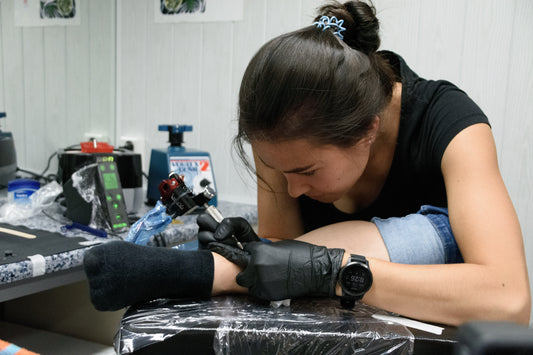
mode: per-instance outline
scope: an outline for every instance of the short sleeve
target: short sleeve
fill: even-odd
[[[475,102],[464,92],[449,82],[442,81],[428,105],[423,125],[426,132],[423,136],[428,137],[425,143],[429,156],[425,157],[439,166],[444,152],[451,141],[459,132],[472,125],[480,123],[485,123],[490,125],[487,117]]]

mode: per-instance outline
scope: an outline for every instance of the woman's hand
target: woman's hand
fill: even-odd
[[[209,214],[202,214],[198,216],[197,223],[199,227],[198,239],[199,243],[199,248],[206,249],[209,243],[216,242],[232,246],[237,246],[237,240],[241,243],[246,243],[260,240],[259,238],[249,223],[243,217],[235,217],[225,218],[219,223],[214,220]]]
[[[223,256],[234,263],[244,268],[237,276],[236,280],[239,285],[249,289],[249,294],[261,299],[272,301],[311,295],[331,297],[335,296],[335,288],[344,253],[344,249],[329,249],[325,247],[294,240],[286,240],[274,243],[252,242],[244,244],[244,250],[221,243],[213,242],[208,245],[210,250]]]

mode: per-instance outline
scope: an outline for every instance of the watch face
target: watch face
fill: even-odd
[[[340,282],[345,292],[349,295],[355,296],[365,292],[369,289],[372,283],[372,276],[369,270],[362,265],[358,264],[352,264],[346,266],[342,271],[340,278]]]

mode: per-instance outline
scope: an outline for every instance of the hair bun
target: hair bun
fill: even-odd
[[[344,26],[347,30],[343,33],[344,37],[344,42],[353,48],[368,54],[376,52],[380,46],[379,27],[379,22],[376,16],[374,5],[361,1],[350,1],[342,4],[336,1],[333,1],[320,7],[318,19],[322,16],[333,16],[344,20]]]

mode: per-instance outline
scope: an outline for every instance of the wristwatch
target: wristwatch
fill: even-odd
[[[371,287],[373,280],[372,274],[369,267],[367,259],[363,256],[354,254],[351,254],[347,264],[341,268],[338,281],[342,290],[341,305],[345,308],[353,308],[355,304],[355,301],[360,300]]]

